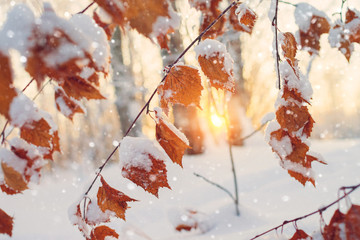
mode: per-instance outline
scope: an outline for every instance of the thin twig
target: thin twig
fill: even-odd
[[[203,180],[220,189],[229,195],[232,200],[235,201],[235,198],[231,192],[227,189],[219,184],[212,181],[201,175],[197,173],[192,173],[197,177],[202,178]]]
[[[318,213],[321,214],[325,211],[330,207],[336,204],[340,201],[345,198],[354,191],[358,188],[360,187],[360,184],[352,186],[345,186],[340,188],[339,190],[345,190],[350,189],[350,191],[346,193],[341,197],[337,199],[329,204],[317,210],[303,216],[295,218],[291,220],[287,220],[285,221],[281,224],[262,233],[250,239],[251,240],[253,240],[262,236],[268,233],[276,230],[280,228],[282,228],[286,225],[290,223],[296,222],[303,219],[307,218]]]
[[[297,4],[292,3],[290,2],[279,0],[280,4],[281,3],[287,4],[292,6],[297,7]]]
[[[91,3],[85,8],[81,11],[76,14],[82,14],[86,12],[93,4],[95,4],[94,0],[92,3]]]
[[[343,22],[343,13],[342,15],[344,4],[347,0],[342,0],[342,2],[340,12],[340,21]]]
[[[196,42],[201,39],[204,34],[222,17],[223,17],[226,12],[230,10],[230,8],[234,6],[239,0],[236,0],[225,9],[207,28],[199,34],[199,36],[191,42],[188,46],[178,57],[173,63],[169,65],[169,68],[173,67],[175,64],[179,62],[181,58],[185,55]],[[147,109],[156,93],[157,93],[159,85],[163,82],[164,82],[169,72],[167,71],[159,84],[143,107],[135,118],[130,125],[130,126],[126,132],[123,137],[125,137],[129,134],[133,127],[140,117],[145,110]],[[108,156],[103,164],[99,167],[96,175],[94,179],[85,193],[84,196],[86,196],[90,191],[104,168],[120,146],[121,142],[113,149],[113,150]],[[86,204],[86,199],[84,199],[84,200]],[[84,219],[85,217],[85,213],[83,217]]]
[[[274,27],[275,44],[276,54],[276,65],[278,81],[278,89],[281,89],[280,70],[279,65],[280,58],[279,54],[278,41],[278,29],[277,25],[278,11],[278,6],[279,0],[276,0],[275,13],[272,23],[272,24]]]
[[[251,133],[241,139],[241,141],[245,141],[247,139],[251,137],[262,129],[269,121],[267,121],[264,123],[259,127]]]

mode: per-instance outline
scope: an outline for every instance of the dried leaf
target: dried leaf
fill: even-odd
[[[157,122],[156,125],[156,138],[159,143],[163,148],[173,162],[179,164],[182,168],[182,158],[187,148],[190,148],[189,144],[185,136],[174,126],[168,122],[161,116],[161,112],[155,110]]]
[[[104,225],[100,226],[99,226],[92,230],[90,238],[90,240],[106,240],[104,239],[108,236],[110,236],[114,238],[118,239],[119,235],[119,234],[116,233],[116,231]]]
[[[289,32],[285,32],[287,33],[282,34],[282,42],[281,46],[284,53],[284,56],[286,60],[290,61],[290,65],[293,66],[295,66],[296,62],[295,55],[296,57],[297,49],[297,44],[295,38],[293,34]]]
[[[331,47],[335,48],[335,47],[339,49],[339,50],[346,58],[349,63],[349,61],[352,53],[354,49],[354,45],[350,42],[349,37],[350,39],[348,32],[343,24],[336,24],[336,25],[332,27],[329,33],[329,40]]]
[[[158,192],[160,187],[166,187],[171,189],[168,183],[167,178],[167,171],[165,163],[161,160],[154,158],[151,154],[147,154],[148,159],[150,159],[152,163],[150,172],[143,168],[134,166],[126,167],[122,167],[122,176],[130,180],[136,184],[141,187],[146,191],[158,197]]]
[[[225,16],[224,16],[218,20],[202,37],[202,39],[208,39],[206,38],[214,39],[224,34],[225,30],[225,26],[226,20]],[[208,10],[203,12],[203,17],[200,26],[199,32],[203,32],[221,13],[221,11],[217,9],[213,10]]]
[[[125,220],[125,212],[128,207],[126,202],[133,201],[138,201],[129,197],[123,193],[109,186],[101,176],[101,179],[102,187],[99,187],[97,195],[98,201],[98,205],[103,212],[107,211],[105,210],[111,210],[109,211],[115,212],[116,216],[124,220]]]
[[[4,174],[4,179],[6,186],[12,190],[17,193],[20,193],[25,190],[28,189],[27,183],[24,179],[21,173],[17,172],[13,167],[7,165],[6,163],[2,162],[1,163],[2,170]]]
[[[116,0],[94,0],[97,4],[111,16],[114,22],[121,26],[124,26],[124,21],[125,17],[124,15],[124,11],[126,11],[124,4],[123,5],[122,1]]]
[[[313,238],[307,234],[307,233],[300,229],[297,229],[293,236],[288,240],[312,240]]]
[[[235,83],[233,77],[233,73],[232,69],[229,71],[226,70],[225,58],[224,54],[216,53],[214,54],[216,55],[208,56],[199,56],[198,59],[200,65],[202,70],[207,77],[209,78],[211,86],[216,88],[217,89],[221,89],[229,91],[234,93],[235,91]]]
[[[334,214],[330,221],[329,225],[325,226],[323,231],[322,234],[324,238],[324,240],[340,240],[344,239],[341,237],[345,235],[345,226],[342,229],[341,225],[345,225],[345,220],[345,215],[338,210],[340,209],[337,209],[334,213]]]
[[[10,119],[9,112],[11,101],[12,103],[13,98],[17,96],[17,93],[15,89],[12,84],[13,82],[13,77],[10,60],[8,56],[4,54],[0,51],[0,114],[4,115],[9,121]]]
[[[257,20],[257,14],[244,3],[240,3],[237,7],[236,10],[233,6],[230,10],[230,22],[235,30],[245,32],[251,34],[254,26]]]
[[[346,15],[345,28],[347,29],[346,33],[347,32],[349,37],[349,41],[352,43],[360,43],[360,13],[354,9],[348,9],[346,13]]]
[[[276,118],[278,122],[282,128],[286,128],[289,132],[296,132],[308,124],[312,125],[314,121],[313,120],[308,110],[307,106],[298,106],[297,104],[291,103],[286,106],[282,106],[276,110]],[[309,137],[312,129],[308,126],[307,129],[306,136]],[[300,134],[302,134],[304,130],[303,128]]]
[[[88,81],[82,78],[78,77],[68,77],[68,78],[60,83],[60,85],[68,96],[76,99],[79,100],[82,98],[85,98],[89,100],[92,99],[106,99],[101,94],[98,89],[94,86]]]
[[[60,88],[56,88],[55,91],[55,101],[57,109],[67,117],[72,120],[75,113],[84,113],[84,111],[80,103],[74,99],[66,95],[66,93]]]
[[[345,217],[346,233],[347,239],[360,239],[360,205],[356,205],[354,203],[348,211]]]
[[[52,159],[52,153],[55,151],[60,151],[58,131],[51,128],[51,127],[47,121],[43,118],[41,118],[41,119],[37,121],[33,121],[22,126],[20,130],[20,134],[21,138],[30,143],[36,146],[44,147],[48,149],[49,149],[49,154],[43,157],[46,159]]]
[[[13,224],[13,218],[11,217],[5,212],[1,209],[0,210],[0,234],[6,234],[10,236],[10,237],[12,236]]]
[[[158,92],[161,99],[160,98],[161,107],[167,112],[168,105],[169,103],[173,104],[178,103],[187,106],[194,104],[200,108],[200,102],[201,92],[203,88],[201,84],[201,79],[198,70],[192,67],[183,65],[177,65],[172,67],[165,80],[158,88]]]

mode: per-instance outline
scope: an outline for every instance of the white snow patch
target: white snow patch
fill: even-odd
[[[173,10],[170,4],[169,3],[168,11],[170,18],[166,16],[158,16],[156,20],[153,24],[152,29],[153,30],[151,34],[150,35],[151,38],[155,38],[160,35],[163,34],[167,34],[169,29],[177,29],[180,25],[181,20],[180,15]]]
[[[152,162],[148,155],[150,155],[159,160],[165,161],[166,157],[164,151],[158,143],[146,138],[134,137],[125,137],[121,142],[119,151],[120,157],[120,167],[128,168],[135,167],[143,169],[148,172],[150,172],[152,167]]]
[[[294,14],[295,18],[295,22],[299,27],[300,31],[307,32],[310,27],[311,23],[311,20],[313,16],[317,16],[325,18],[328,22],[332,22],[330,20],[324,12],[317,9],[311,5],[307,3],[301,2],[303,3],[297,3],[296,6]]]
[[[270,112],[266,114],[262,117],[262,118],[260,122],[262,124],[260,125],[266,124],[266,123],[271,121],[275,119],[276,116],[274,112]]]
[[[92,199],[90,203],[88,204],[86,214],[86,219],[90,224],[94,224],[95,225],[100,223],[105,222],[112,216],[114,215],[112,211],[107,210],[104,212],[100,209],[97,203],[97,199]]]
[[[310,179],[315,179],[315,174],[311,168],[306,168],[300,164],[294,162],[286,159],[284,159],[280,161],[280,164],[284,169],[292,171],[300,174],[304,176],[305,177],[312,178]]]

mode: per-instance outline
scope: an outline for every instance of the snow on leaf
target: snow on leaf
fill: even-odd
[[[322,233],[324,240],[327,240],[344,239],[343,236],[345,237],[345,216],[343,213],[342,214],[338,208],[334,213],[330,221],[329,225],[326,225],[323,230]]]
[[[325,33],[328,33],[330,29],[330,21],[324,12],[318,10],[309,4],[305,3],[300,3],[296,5],[295,14],[295,23],[299,26],[299,30],[300,44],[303,49],[308,51],[310,55],[314,54],[318,54],[320,47],[320,36]]]
[[[101,20],[101,16],[95,11],[93,13],[93,18],[96,23],[97,24],[105,31],[108,40],[111,40],[113,34],[115,30],[116,25],[112,23],[106,22],[102,19]]]
[[[349,35],[349,40],[352,44],[354,42],[356,43],[360,43],[360,12],[355,9],[348,9],[346,13],[346,17],[345,26]]]
[[[107,226],[103,225],[100,226],[97,226],[96,228],[92,230],[89,240],[106,240],[107,238],[107,236],[112,237],[118,240],[119,234],[117,234],[115,230],[112,229]]]
[[[67,117],[72,120],[75,113],[83,113],[85,112],[83,107],[80,102],[66,95],[66,94],[61,88],[57,87],[56,89],[55,87],[55,101],[57,109]]]
[[[205,233],[211,230],[214,226],[214,224],[207,214],[195,210],[189,209],[174,209],[169,212],[169,219],[176,231],[188,231],[197,230],[198,232]]]
[[[346,214],[345,219],[346,229],[346,233],[347,239],[360,239],[360,205],[357,205],[353,204]]]
[[[150,39],[154,39],[156,38],[161,39],[160,43],[162,48],[167,48],[167,44],[163,40],[165,39],[162,36],[166,35],[171,32],[179,26],[180,22],[179,16],[174,12],[168,1],[160,0],[96,0],[95,2],[101,7],[110,15],[112,16],[114,22],[118,24],[122,27],[129,26]]]
[[[230,11],[230,22],[235,30],[245,32],[251,34],[254,26],[257,20],[257,14],[244,3],[240,3],[235,10],[234,6]]]
[[[210,39],[206,39],[194,48],[196,53],[198,61],[204,74],[209,78],[211,86],[220,89],[226,90],[231,92],[235,92],[235,83],[233,77],[233,61],[230,55],[227,51],[225,45],[218,41]]]
[[[186,149],[190,147],[189,142],[183,133],[178,130],[175,126],[168,122],[162,114],[161,109],[155,109],[156,123],[156,138],[159,143],[163,148],[173,162],[179,164],[182,168],[182,159]]]
[[[130,180],[148,192],[158,197],[158,192],[160,187],[166,187],[170,189],[167,179],[167,170],[164,162],[167,158],[161,147],[158,143],[145,138],[125,137],[122,141],[120,147],[120,161],[122,168],[122,176]]]
[[[0,210],[0,234],[6,234],[10,236],[10,237],[12,236],[13,224],[13,218],[11,217],[5,212],[1,209]]]
[[[14,169],[14,168],[3,162],[1,162],[1,165],[4,176],[4,183],[0,183],[1,185],[5,185],[4,189],[2,188],[3,191],[8,188],[10,189],[9,193],[5,191],[7,193],[11,195],[16,193],[20,193],[25,190],[28,189],[27,183],[23,177],[23,175]]]
[[[126,195],[120,191],[117,190],[109,186],[101,176],[101,179],[102,187],[99,187],[97,195],[99,208],[104,212],[108,210],[113,212],[117,215],[116,216],[124,220],[125,220],[125,212],[128,207],[126,202],[133,201],[138,201],[136,200],[131,198]]]
[[[52,159],[52,153],[55,151],[60,151],[58,131],[53,129],[47,120],[42,117],[40,120],[27,123],[20,128],[20,134],[21,138],[30,143],[36,146],[48,148],[49,152],[43,157],[46,159]]]
[[[354,49],[354,45],[350,42],[348,32],[345,27],[343,23],[339,22],[333,26],[330,30],[328,39],[331,47],[334,48],[338,48],[341,53],[345,56],[348,62],[350,61],[350,58]]]
[[[83,234],[86,239],[88,239],[90,234],[89,231],[88,226],[85,222],[82,215],[80,205],[80,203],[76,204],[78,205],[73,205],[69,208],[68,213],[70,221],[73,225],[78,227],[79,231]]]
[[[158,93],[160,98],[160,102],[161,106],[166,114],[168,111],[168,105],[169,103],[173,104],[178,103],[187,106],[194,104],[200,108],[200,102],[201,92],[203,88],[201,84],[201,78],[197,69],[189,66],[179,64],[172,67],[165,80],[158,88]]]
[[[288,240],[312,240],[313,238],[307,234],[307,233],[300,229],[297,229],[293,236]]]
[[[94,201],[90,199],[88,204],[86,210],[85,222],[89,225],[93,226],[97,225],[101,223],[109,222],[113,212],[107,210],[104,212],[100,209],[98,204],[97,201]]]

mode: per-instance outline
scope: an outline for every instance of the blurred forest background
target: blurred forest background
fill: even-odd
[[[75,116],[72,122],[55,110],[52,88],[45,88],[35,101],[41,108],[51,113],[59,127],[59,134],[61,139],[62,153],[56,156],[56,161],[60,166],[78,168],[79,164],[92,168],[103,162],[126,130],[152,92],[161,80],[164,67],[171,63],[188,44],[198,35],[201,13],[190,7],[187,0],[171,0],[173,6],[181,16],[181,28],[171,36],[170,53],[161,50],[158,46],[135,31],[129,31],[125,34],[118,29],[111,40],[112,64],[112,73],[101,84],[101,91],[107,100],[84,102],[88,114]],[[271,49],[273,36],[267,14],[270,4],[270,0],[255,0],[246,2],[258,15],[258,20],[251,35],[244,33],[235,33],[230,26],[225,26],[225,34],[218,39],[227,45],[228,50],[234,60],[234,69],[237,93],[231,97],[229,104],[231,131],[231,140],[234,145],[242,145],[241,137],[260,126],[262,117],[267,113],[274,110],[274,103],[277,96],[276,79]],[[359,45],[355,44],[355,49],[349,64],[339,50],[330,48],[326,34],[321,36],[321,46],[320,55],[312,59],[307,52],[299,52],[298,57],[302,71],[306,74],[310,62],[312,62],[311,68],[308,74],[314,90],[311,113],[316,122],[313,137],[322,139],[337,138],[355,138],[360,136],[360,68],[360,52]],[[194,107],[184,108],[176,106],[171,116],[175,123],[188,137],[193,147],[190,153],[202,153],[209,142],[222,143],[226,138],[226,130],[224,122],[217,114],[213,102],[221,107],[224,97],[222,93],[205,89],[202,94],[202,111]],[[59,16],[66,18],[84,9],[90,2],[85,0],[48,0]],[[289,31],[294,33],[297,29],[293,14],[295,7],[281,2],[279,8],[279,29],[284,32]],[[39,15],[42,11],[42,0],[0,0],[0,25],[5,21],[7,10],[18,3],[26,3]],[[332,21],[337,20],[342,0],[315,1],[317,0],[306,1],[327,14]],[[22,60],[18,53],[14,52],[11,57],[16,77],[15,84],[21,90],[31,79],[21,68]],[[149,117],[143,117],[137,124],[130,135],[145,135],[151,138],[155,136],[154,121]],[[194,52],[190,51],[185,57],[184,63],[197,66]],[[37,92],[36,83],[26,90],[25,94],[32,98]],[[344,7],[351,6],[360,8],[360,1],[348,0]],[[85,13],[91,15],[96,8],[92,7]],[[231,1],[224,0],[222,4],[225,8]],[[6,122],[1,116],[0,121],[1,128]],[[156,100],[152,102],[151,109],[157,105]],[[291,1],[296,3],[301,1]]]

